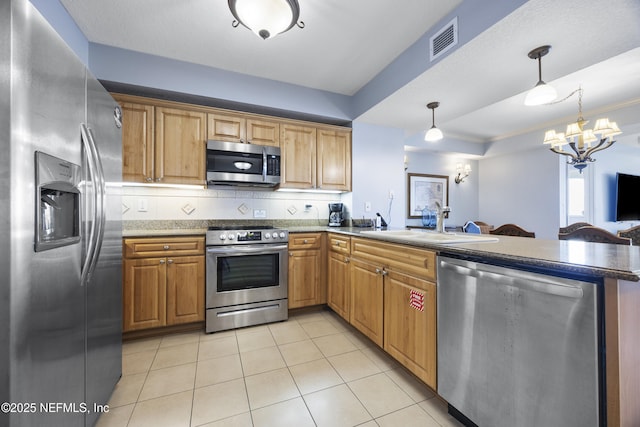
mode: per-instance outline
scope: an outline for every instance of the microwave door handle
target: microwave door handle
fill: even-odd
[[[92,206],[94,217],[91,222],[91,225],[87,242],[87,247],[85,257],[82,264],[81,275],[81,285],[84,286],[88,279],[89,273],[94,255],[95,249],[95,237],[97,229],[97,223],[95,218],[98,207],[98,202],[97,189],[94,188],[92,192]],[[84,122],[81,126],[81,139],[86,155],[88,170],[90,177],[91,185],[95,187],[97,184],[96,175],[96,167],[89,140],[88,130]],[[85,181],[85,195],[89,185]]]
[[[262,160],[263,158],[262,165],[262,170],[263,182],[266,182],[267,178],[267,158],[266,147],[263,147],[262,150]]]

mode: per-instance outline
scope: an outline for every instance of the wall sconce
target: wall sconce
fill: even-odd
[[[471,167],[470,164],[465,164],[464,166],[461,162],[456,165],[456,169],[457,175],[454,179],[456,184],[461,184],[464,180],[464,179],[468,177],[471,171]]]

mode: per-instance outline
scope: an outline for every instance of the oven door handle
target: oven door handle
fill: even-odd
[[[237,254],[262,253],[274,253],[272,252],[287,250],[288,246],[285,244],[281,245],[247,245],[219,246],[207,247],[207,254],[224,254],[228,255]]]

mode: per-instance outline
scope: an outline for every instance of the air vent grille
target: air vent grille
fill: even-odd
[[[446,25],[433,36],[430,39],[430,62],[442,55],[453,47],[457,45],[458,41],[458,19],[456,17]]]

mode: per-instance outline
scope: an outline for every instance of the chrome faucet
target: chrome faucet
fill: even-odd
[[[445,221],[445,217],[447,217],[450,212],[450,208],[447,206],[443,206],[437,201],[434,202],[436,207],[437,213],[436,232],[443,233],[445,232],[445,227],[444,225]]]

